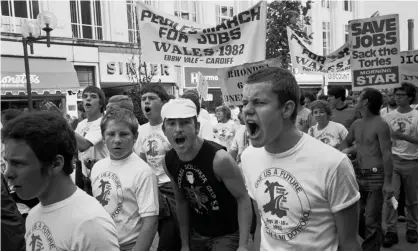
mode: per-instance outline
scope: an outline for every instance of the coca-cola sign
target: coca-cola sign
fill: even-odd
[[[24,74],[20,74],[22,75],[15,74],[17,75],[6,76],[2,76],[1,79],[1,84],[2,88],[18,88],[25,87],[26,85],[26,75]],[[38,84],[40,83],[39,76],[37,75],[30,75],[30,80],[31,84]]]

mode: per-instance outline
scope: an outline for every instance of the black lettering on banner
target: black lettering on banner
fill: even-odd
[[[240,27],[238,27],[228,32],[212,33],[205,34],[200,34],[200,37],[196,41],[200,44],[214,44],[212,45],[219,44],[223,44],[231,41],[232,40],[237,40],[241,38],[241,32]]]
[[[236,94],[234,95],[223,95],[223,98],[225,102],[241,102],[243,98],[243,94]]]
[[[401,63],[404,64],[418,64],[418,54],[414,55],[401,55]]]
[[[386,44],[389,45],[395,44],[397,42],[396,18],[390,18],[388,19],[383,19],[379,21],[375,20],[367,22],[361,23],[355,23],[351,24],[352,34],[354,36],[356,36],[355,41],[353,44],[353,49],[357,49],[362,47],[365,48],[384,45]]]
[[[237,85],[238,88],[241,89],[243,88],[243,83],[242,82],[238,82]]]

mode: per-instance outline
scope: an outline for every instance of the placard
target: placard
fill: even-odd
[[[222,98],[226,105],[241,105],[243,96],[243,89],[244,85],[248,82],[248,77],[252,74],[256,72],[260,69],[267,67],[280,67],[281,63],[279,59],[269,59],[261,61],[228,68],[218,69],[218,74],[221,80],[221,84]]]
[[[354,91],[360,91],[367,87],[372,87],[378,89],[384,89],[393,88],[399,86],[400,80],[400,69],[401,60],[400,53],[399,30],[399,15],[395,14],[363,19],[349,21],[349,37],[351,53],[352,85]]]

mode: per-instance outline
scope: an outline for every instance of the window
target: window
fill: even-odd
[[[70,2],[71,20],[71,24],[73,36],[79,38],[92,39],[103,40],[103,28],[102,21],[101,4],[100,0],[71,0]]]
[[[38,14],[39,14],[39,1],[37,0],[23,0],[18,1],[12,0],[1,0],[1,12],[2,16],[8,16],[22,18],[36,19]]]
[[[323,38],[323,54],[324,56],[329,54],[331,50],[330,41],[331,43],[330,34],[330,22],[322,22]]]
[[[345,41],[346,43],[349,39],[349,25],[344,25],[345,27],[345,32],[344,30],[345,37]]]
[[[326,8],[330,8],[330,0],[321,0],[321,7]]]
[[[138,21],[136,5],[134,1],[132,0],[127,0],[127,12],[128,24],[128,28],[129,42],[133,43],[137,43],[139,34],[138,23],[139,25]]]
[[[344,10],[347,11],[352,12],[353,10],[353,4],[352,0],[344,0]]]
[[[233,17],[234,15],[234,11],[233,7],[224,6],[216,5],[217,20],[217,24],[219,24],[226,20],[227,20]]]
[[[188,20],[195,22],[196,22],[196,12],[197,8],[196,3],[195,1],[185,0],[177,0],[175,3],[175,16],[176,16],[183,19]]]
[[[80,86],[81,87],[83,88],[89,86],[95,86],[95,67],[93,66],[74,66],[74,67],[76,71]]]

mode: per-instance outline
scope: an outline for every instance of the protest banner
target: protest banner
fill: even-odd
[[[418,50],[414,50],[412,51],[405,51],[401,52],[401,82],[408,82],[414,84],[417,88],[418,86]]]
[[[198,82],[197,89],[200,96],[200,98],[201,98],[206,101],[207,100],[208,90],[208,83],[206,79],[200,71],[198,73]]]
[[[297,70],[298,73],[316,74],[325,74],[335,72],[342,72],[350,70],[350,62],[349,45],[350,44],[346,43],[334,52],[326,56],[316,54],[310,50],[308,45],[289,27],[287,27],[287,31],[289,44],[289,48],[291,56],[292,67]]]
[[[142,54],[141,60],[150,63],[172,64],[189,67],[197,67],[216,68],[229,67],[262,60],[265,60],[266,42],[266,1],[261,1],[249,9],[241,12],[231,18],[215,26],[203,25],[176,17],[144,4],[139,0],[137,4]]]
[[[399,30],[399,15],[395,14],[363,19],[349,21],[349,37],[351,53],[352,85],[354,91],[360,91],[364,88],[371,87],[378,89],[382,89],[393,88],[399,86],[400,80],[400,68],[401,60],[400,53]]]
[[[280,67],[281,63],[279,59],[269,59],[267,60],[245,64],[233,67],[227,68],[218,69],[218,74],[220,77],[222,96],[223,100],[226,105],[241,105],[243,96],[243,87],[247,82],[250,75],[256,72],[260,69],[267,67]]]

